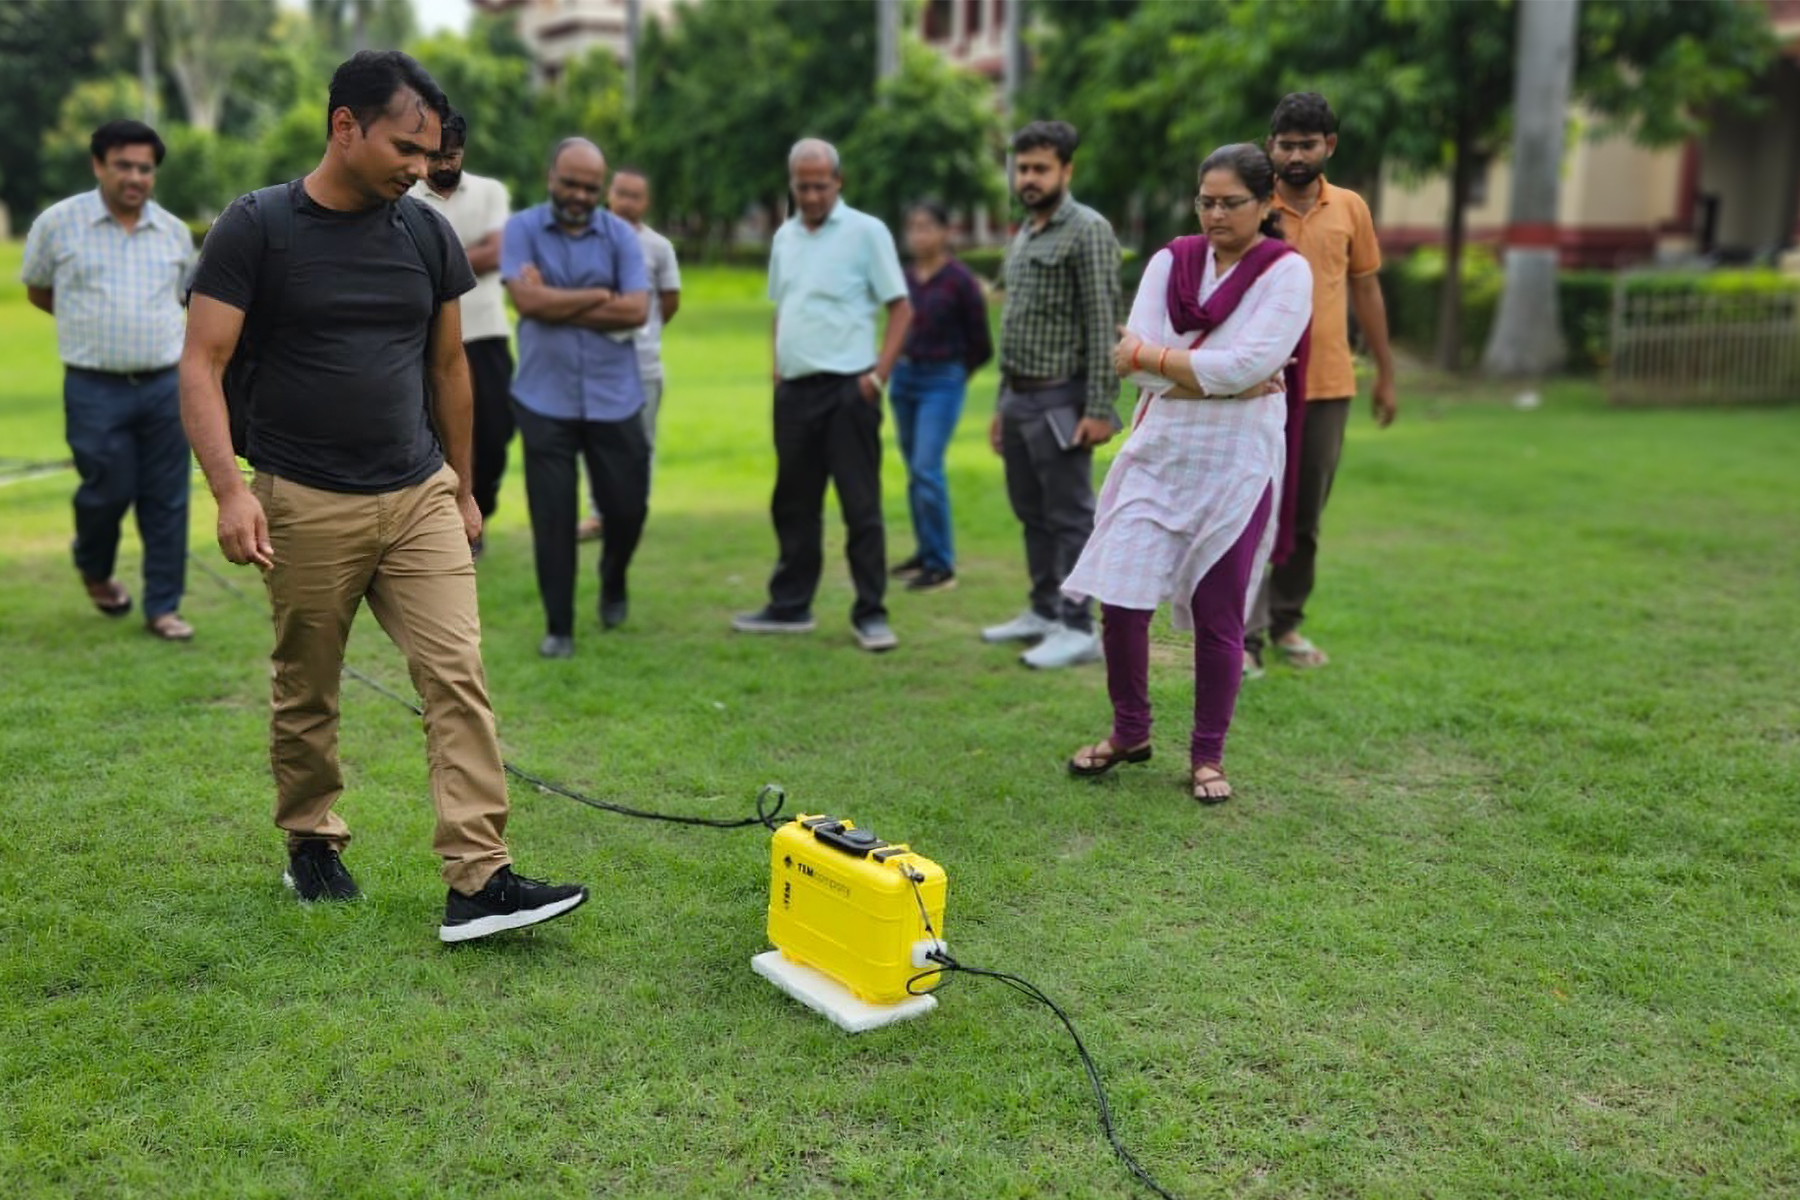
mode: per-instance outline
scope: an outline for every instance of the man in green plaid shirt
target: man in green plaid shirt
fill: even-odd
[[[1093,448],[1110,440],[1120,426],[1114,408],[1119,384],[1110,359],[1119,319],[1121,253],[1108,220],[1067,193],[1078,133],[1064,121],[1033,121],[1013,138],[1015,192],[1030,214],[1008,249],[1004,272],[1005,297],[1000,344],[1001,388],[990,440],[1004,460],[1009,500],[1022,525],[1031,587],[1029,608],[1014,620],[982,631],[989,643],[1035,642],[1020,660],[1032,668],[1049,669],[1096,661],[1102,656],[1089,602],[1068,600],[1060,591],[1092,532],[1095,508],[1092,474]]]

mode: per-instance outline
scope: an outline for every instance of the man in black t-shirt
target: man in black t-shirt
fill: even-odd
[[[234,202],[207,237],[195,283],[179,378],[184,425],[219,507],[218,542],[229,561],[261,567],[274,616],[271,759],[277,788],[275,819],[289,841],[288,883],[304,901],[354,899],[360,893],[339,858],[350,832],[332,807],[344,789],[337,753],[340,675],[348,632],[364,598],[403,654],[424,703],[432,790],[438,817],[434,842],[449,889],[441,940],[462,941],[550,919],[585,902],[585,887],[548,884],[514,875],[502,836],[509,808],[505,779],[483,670],[472,545],[482,521],[471,491],[472,402],[457,301],[475,282],[460,243],[438,217],[403,197],[438,149],[448,99],[419,64],[400,52],[361,52],[337,69],[330,87],[327,148],[319,168],[281,191],[252,194]],[[256,367],[247,398],[246,456],[256,473],[247,487],[234,458],[222,381],[247,325],[253,330]]]

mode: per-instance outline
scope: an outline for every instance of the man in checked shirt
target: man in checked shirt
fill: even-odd
[[[1109,441],[1120,426],[1114,410],[1119,385],[1108,355],[1117,337],[1121,252],[1108,220],[1067,193],[1079,138],[1073,126],[1061,121],[1033,121],[1013,138],[1015,191],[1029,214],[1009,247],[1004,268],[1005,297],[1000,341],[1001,391],[990,433],[993,449],[1003,457],[1009,500],[1022,526],[1031,585],[1030,607],[1012,621],[982,631],[988,643],[1036,642],[1020,659],[1029,668],[1052,669],[1096,661],[1102,656],[1089,602],[1066,599],[1061,589],[1093,530],[1095,504],[1092,474],[1093,448]]]

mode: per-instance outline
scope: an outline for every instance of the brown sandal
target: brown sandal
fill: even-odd
[[[1080,750],[1068,761],[1068,771],[1073,776],[1087,778],[1103,776],[1122,763],[1144,763],[1152,758],[1153,751],[1150,743],[1122,751],[1113,746],[1109,738]]]
[[[176,613],[164,613],[146,622],[146,631],[158,639],[173,642],[184,642],[192,640],[195,630]]]
[[[1223,803],[1232,798],[1232,790],[1228,779],[1219,767],[1207,763],[1193,767],[1191,778],[1193,797],[1199,804],[1210,805]],[[1223,792],[1213,790],[1223,786]]]
[[[124,616],[131,610],[133,603],[131,595],[116,579],[102,580],[84,580],[86,591],[97,610],[109,617],[116,618]]]

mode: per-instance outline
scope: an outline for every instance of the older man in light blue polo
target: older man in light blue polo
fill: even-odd
[[[822,571],[822,510],[827,482],[835,485],[847,534],[846,551],[856,595],[850,618],[858,644],[867,651],[887,651],[898,645],[884,603],[887,569],[880,482],[882,396],[912,319],[907,287],[891,234],[879,220],[842,203],[838,152],[823,140],[805,139],[795,145],[789,155],[790,185],[799,211],[777,231],[770,254],[769,294],[776,307],[774,338],[774,421],[778,471],[771,507],[780,556],[770,581],[768,604],[759,612],[735,617],[733,627],[743,633],[804,633],[816,628],[812,607]],[[877,326],[883,308],[889,317],[877,351]]]

